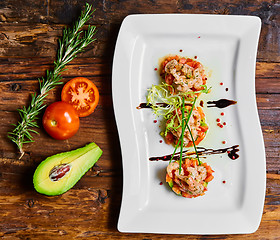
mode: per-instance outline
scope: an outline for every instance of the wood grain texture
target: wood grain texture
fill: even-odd
[[[6,138],[7,132],[11,130],[11,124],[16,122],[18,118],[17,109],[29,103],[31,93],[38,90],[38,78],[45,75],[45,71],[52,68],[52,64],[56,54],[57,40],[61,35],[63,27],[70,24],[78,15],[86,1],[68,0],[21,1],[8,0],[0,2],[0,145],[0,239],[7,239],[84,239],[219,239],[279,239],[280,233],[280,104],[280,41],[279,36],[280,14],[280,2],[275,0],[259,1],[225,0],[221,1],[199,0],[145,0],[141,1],[131,0],[102,0],[90,1],[96,10],[90,23],[97,26],[97,40],[67,66],[68,70],[63,73],[63,81],[66,82],[75,76],[84,76],[94,81],[100,92],[100,103],[93,114],[81,120],[81,128],[73,138],[63,141],[52,140],[41,127],[38,135],[34,135],[35,142],[25,146],[26,153],[22,160],[18,160],[17,148]],[[113,112],[111,90],[111,76],[112,62],[115,43],[121,22],[127,15],[140,13],[181,13],[251,15],[260,17],[262,21],[262,29],[259,44],[256,69],[256,96],[261,125],[265,143],[267,163],[267,186],[264,210],[261,224],[257,232],[249,235],[218,235],[208,236],[145,234],[123,234],[118,232],[116,227],[121,203],[122,185],[122,172],[120,144]],[[35,169],[41,161],[50,155],[80,147],[91,141],[96,142],[104,152],[97,164],[69,191],[61,196],[49,197],[36,193],[33,187],[32,178]],[[61,87],[56,87],[45,100],[47,104],[59,100]]]

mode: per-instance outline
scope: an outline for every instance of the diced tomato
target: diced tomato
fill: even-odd
[[[182,196],[186,198],[191,198],[195,196],[189,194],[185,192],[182,192]]]
[[[209,182],[213,180],[214,178],[215,177],[211,174],[212,175],[207,176],[205,180],[205,182]]]
[[[188,61],[187,60],[186,58],[181,58],[179,61],[179,63],[184,64]]]
[[[167,173],[166,176],[166,182],[170,182],[172,179]]]
[[[170,132],[169,131],[165,137],[165,142],[168,144],[173,144],[174,142],[174,137],[172,133]]]
[[[174,77],[172,74],[166,74],[165,78],[165,82],[170,85],[172,85],[173,82],[175,78]]]
[[[200,126],[200,128],[202,132],[206,132],[209,128],[208,126]]]

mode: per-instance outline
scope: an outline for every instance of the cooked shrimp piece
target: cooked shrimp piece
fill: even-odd
[[[205,79],[204,69],[202,64],[189,58],[180,58],[177,56],[175,57],[169,57],[163,62],[163,66],[162,75],[167,83],[171,85],[174,85],[175,89],[179,92],[190,92],[202,90],[205,83]],[[172,79],[172,81],[169,80]]]
[[[188,125],[191,131],[192,135],[194,139],[197,139],[199,135],[199,132],[201,132],[201,127],[200,129],[202,119],[201,112],[203,113],[202,110],[198,110],[198,108],[194,108],[192,112],[192,114],[189,120]],[[175,118],[174,121],[174,128],[170,130],[173,135],[176,138],[173,140],[178,141],[179,138],[180,139],[182,132],[181,122],[182,120],[182,115],[180,112],[179,117],[180,118]],[[184,134],[184,146],[187,146],[192,143],[192,140],[191,135],[188,129],[186,127]],[[192,107],[187,106],[186,105],[186,108],[189,112],[191,108]],[[168,119],[166,124],[168,125],[170,121],[168,121]],[[185,117],[186,119],[186,114]]]
[[[180,171],[180,166],[179,161],[171,162],[167,167],[166,181],[168,182],[172,189],[176,194],[181,195],[188,198],[202,196],[207,189],[207,185],[213,178],[213,174],[212,176],[213,171],[210,166],[205,163],[199,164],[197,159],[185,159],[182,161],[181,172]]]

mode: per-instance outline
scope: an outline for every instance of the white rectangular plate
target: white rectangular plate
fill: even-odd
[[[251,233],[257,230],[261,220],[265,195],[266,175],[264,144],[257,111],[255,91],[255,68],[257,47],[261,24],[259,18],[247,16],[195,15],[177,14],[165,14],[161,15],[132,15],[125,18],[120,29],[114,56],[112,81],[113,87],[113,103],[121,145],[124,177],[123,196],[118,225],[118,231],[126,232],[197,234],[232,234]],[[204,196],[192,199],[183,198],[174,194],[165,182],[165,170],[168,162],[161,161],[153,162],[149,161],[149,157],[173,153],[173,147],[165,144],[160,134],[161,119],[156,119],[151,109],[135,109],[141,103],[146,102],[147,89],[161,82],[159,75],[154,69],[158,68],[160,59],[168,54],[189,57],[197,56],[199,61],[205,66],[209,74],[207,82],[208,87],[212,87],[211,93],[202,96],[207,122],[210,128],[205,139],[201,142],[200,146],[217,149],[238,145],[240,150],[238,159],[234,161],[225,154],[207,156],[203,161],[207,162],[214,170],[214,180],[208,184],[208,190]],[[237,104],[223,109],[213,108],[207,108],[205,103],[209,100],[217,100],[223,98],[236,100]],[[218,127],[216,121],[217,117],[226,122],[226,126],[222,129]],[[219,115],[224,111],[224,116]],[[221,143],[226,140],[226,144]]]

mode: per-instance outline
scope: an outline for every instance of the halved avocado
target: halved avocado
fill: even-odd
[[[97,161],[103,153],[101,149],[94,143],[91,143],[83,147],[72,151],[60,153],[47,158],[38,166],[34,174],[33,179],[34,186],[36,190],[40,193],[47,195],[59,195],[67,191],[75,185],[79,180]]]

